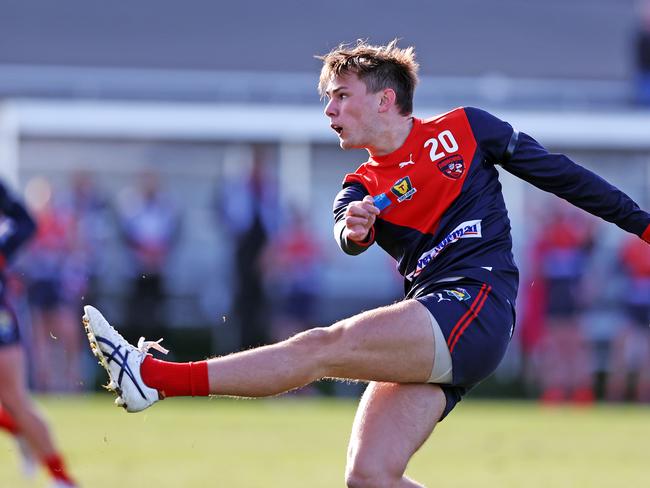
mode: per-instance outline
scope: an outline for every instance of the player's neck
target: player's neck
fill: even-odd
[[[404,144],[412,129],[413,125],[413,116],[401,116],[391,121],[379,130],[375,139],[377,144],[371,147],[366,148],[371,157],[380,157],[391,153],[398,149]]]

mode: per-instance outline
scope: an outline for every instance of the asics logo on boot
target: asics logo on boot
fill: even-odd
[[[127,361],[130,351],[126,351],[124,355],[120,350],[120,346],[116,346],[109,340],[99,336],[96,336],[97,342],[101,342],[113,350],[109,355],[104,354],[108,364],[112,361],[116,363],[120,368],[119,374],[117,379],[118,385],[122,385],[123,378],[125,374],[129,377],[142,397],[145,401],[147,398],[137,381]]]

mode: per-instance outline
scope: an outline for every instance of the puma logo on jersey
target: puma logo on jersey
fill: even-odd
[[[412,154],[410,154],[409,159],[410,160],[399,163],[399,167],[402,168],[409,165],[414,165],[415,163],[412,159]]]

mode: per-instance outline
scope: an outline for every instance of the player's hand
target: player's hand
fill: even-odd
[[[367,237],[370,230],[374,224],[376,217],[381,211],[374,205],[372,196],[367,196],[361,201],[351,202],[348,206],[345,213],[345,225],[344,236],[348,239],[358,242],[363,242]]]

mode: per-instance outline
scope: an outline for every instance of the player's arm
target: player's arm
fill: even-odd
[[[466,113],[481,148],[491,162],[501,164],[504,169],[545,191],[553,193],[582,209],[592,214],[617,225],[621,228],[640,237],[650,244],[650,214],[644,211],[626,194],[591,171],[577,164],[563,154],[550,153],[532,137],[524,133],[515,131],[509,124],[479,109],[466,109]]]
[[[355,255],[362,253],[374,242],[374,227],[375,219],[380,210],[373,204],[373,200],[361,184],[350,184],[342,189],[335,199],[333,209],[335,222],[334,227],[334,236],[341,249],[348,254]]]
[[[10,194],[6,188],[0,182],[0,212],[5,218],[0,226],[0,269],[5,265],[7,261],[19,247],[25,243],[33,234],[36,228],[35,222],[22,204]]]

